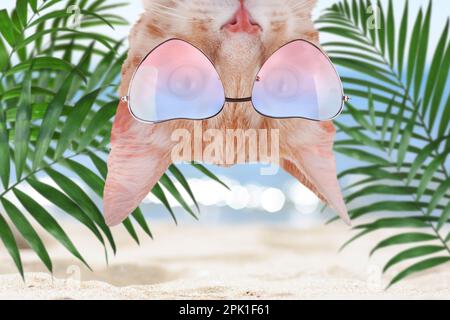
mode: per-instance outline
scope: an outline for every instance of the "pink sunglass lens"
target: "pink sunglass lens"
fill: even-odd
[[[137,119],[147,122],[157,122],[178,119],[203,119],[211,117],[217,114],[223,106],[225,99],[223,87],[218,74],[212,64],[204,54],[196,48],[181,40],[169,40],[152,51],[145,59],[139,67],[134,76],[130,88],[129,96],[130,110]]]
[[[255,84],[253,91],[253,102],[256,109],[264,115],[276,118],[305,118],[315,120],[330,120],[340,113],[343,103],[343,91],[341,81],[334,67],[327,57],[316,47],[307,41],[297,40],[286,45],[273,54],[258,73],[258,80]]]

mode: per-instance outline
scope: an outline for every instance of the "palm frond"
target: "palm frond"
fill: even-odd
[[[109,151],[109,134],[118,101],[116,93],[120,76],[120,68],[127,55],[121,39],[115,39],[99,31],[98,27],[113,28],[127,23],[125,19],[112,13],[113,9],[123,7],[126,3],[109,0],[19,0],[12,11],[0,10],[0,177],[3,188],[0,192],[0,201],[4,208],[0,210],[0,237],[22,276],[24,272],[18,247],[12,230],[17,230],[51,272],[52,268],[51,258],[45,246],[30,220],[31,217],[72,254],[76,258],[89,267],[87,263],[59,222],[40,204],[26,193],[24,187],[29,186],[56,207],[61,212],[73,218],[90,231],[103,247],[108,260],[108,250],[117,251],[116,244],[112,232],[106,225],[98,203],[102,196],[107,170],[105,159]],[[173,195],[186,211],[196,216],[169,176],[165,176],[152,192],[174,218],[173,212],[167,200],[167,192]],[[134,240],[140,242],[136,228],[137,225],[151,238],[152,234],[142,211],[138,208],[122,225]],[[196,204],[195,198],[184,176],[175,166],[170,171]],[[78,6],[82,15],[80,26],[75,28],[69,24],[73,14],[66,9],[73,5]],[[218,180],[206,168],[197,165],[205,174]],[[81,179],[81,184],[72,180],[72,175]]]
[[[357,175],[364,177],[346,188],[346,197],[357,234],[344,245],[345,246],[366,235],[385,229],[393,230],[393,234],[375,245],[371,254],[392,246],[407,247],[385,264],[385,271],[398,264],[407,264],[410,259],[418,260],[395,276],[389,286],[416,272],[427,270],[450,261],[449,235],[445,235],[443,230],[448,230],[450,211],[450,179],[448,169],[450,132],[449,128],[450,98],[448,84],[450,65],[449,20],[445,26],[434,50],[430,50],[429,38],[432,15],[432,1],[411,20],[407,1],[400,21],[395,21],[392,0],[384,7],[378,1],[381,22],[376,29],[372,27],[368,0],[351,1],[343,0],[327,9],[319,19],[320,30],[333,35],[343,40],[323,44],[325,49],[329,51],[333,62],[343,68],[348,75],[343,78],[347,94],[352,96],[358,101],[350,105],[337,125],[340,138],[336,144],[336,151],[359,162],[360,166],[341,172],[340,179]],[[367,223],[369,216],[376,220]],[[358,223],[361,218],[367,220],[362,224]],[[376,217],[381,213],[387,218]],[[404,228],[411,229],[405,233]]]

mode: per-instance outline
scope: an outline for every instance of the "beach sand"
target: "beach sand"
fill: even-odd
[[[94,270],[90,272],[50,238],[44,238],[53,261],[54,271],[53,277],[48,274],[34,253],[28,250],[22,251],[26,276],[26,282],[22,282],[4,248],[0,246],[0,299],[7,299],[325,299],[450,299],[450,268],[448,264],[428,272],[415,275],[386,291],[384,287],[396,272],[404,268],[404,263],[382,276],[381,269],[389,257],[398,252],[398,248],[379,253],[369,259],[368,252],[380,240],[379,235],[371,236],[357,242],[341,253],[337,252],[340,246],[351,234],[347,227],[340,225],[315,227],[307,230],[291,228],[247,225],[241,226],[214,226],[191,224],[176,227],[163,224],[152,225],[155,241],[141,235],[141,245],[137,246],[121,227],[114,230],[117,239],[118,255],[109,257],[109,266],[106,265],[102,246],[87,232],[78,225],[65,225],[66,230]]]

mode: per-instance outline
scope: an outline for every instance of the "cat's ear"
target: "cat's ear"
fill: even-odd
[[[153,125],[145,125],[133,119],[128,110],[127,104],[122,102],[119,105],[111,136],[111,151],[108,161],[108,173],[104,193],[104,212],[107,225],[112,226],[119,224],[138,207],[141,202],[149,193],[165,172],[171,163],[170,151],[171,147],[162,136],[165,132],[164,128]]]
[[[342,195],[337,177],[335,157],[333,151],[333,142],[335,131],[333,124],[331,122],[321,123],[319,130],[314,130],[310,137],[312,143],[303,143],[305,141],[291,142],[289,157],[282,159],[280,164],[282,168],[293,176],[317,195],[322,200],[335,210],[344,221],[350,225],[351,223]]]

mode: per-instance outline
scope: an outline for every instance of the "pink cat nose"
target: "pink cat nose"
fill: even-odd
[[[253,21],[248,11],[244,5],[243,0],[241,0],[241,6],[230,21],[223,26],[227,31],[234,33],[241,32],[251,34],[255,34],[260,33],[261,29],[260,25]]]

